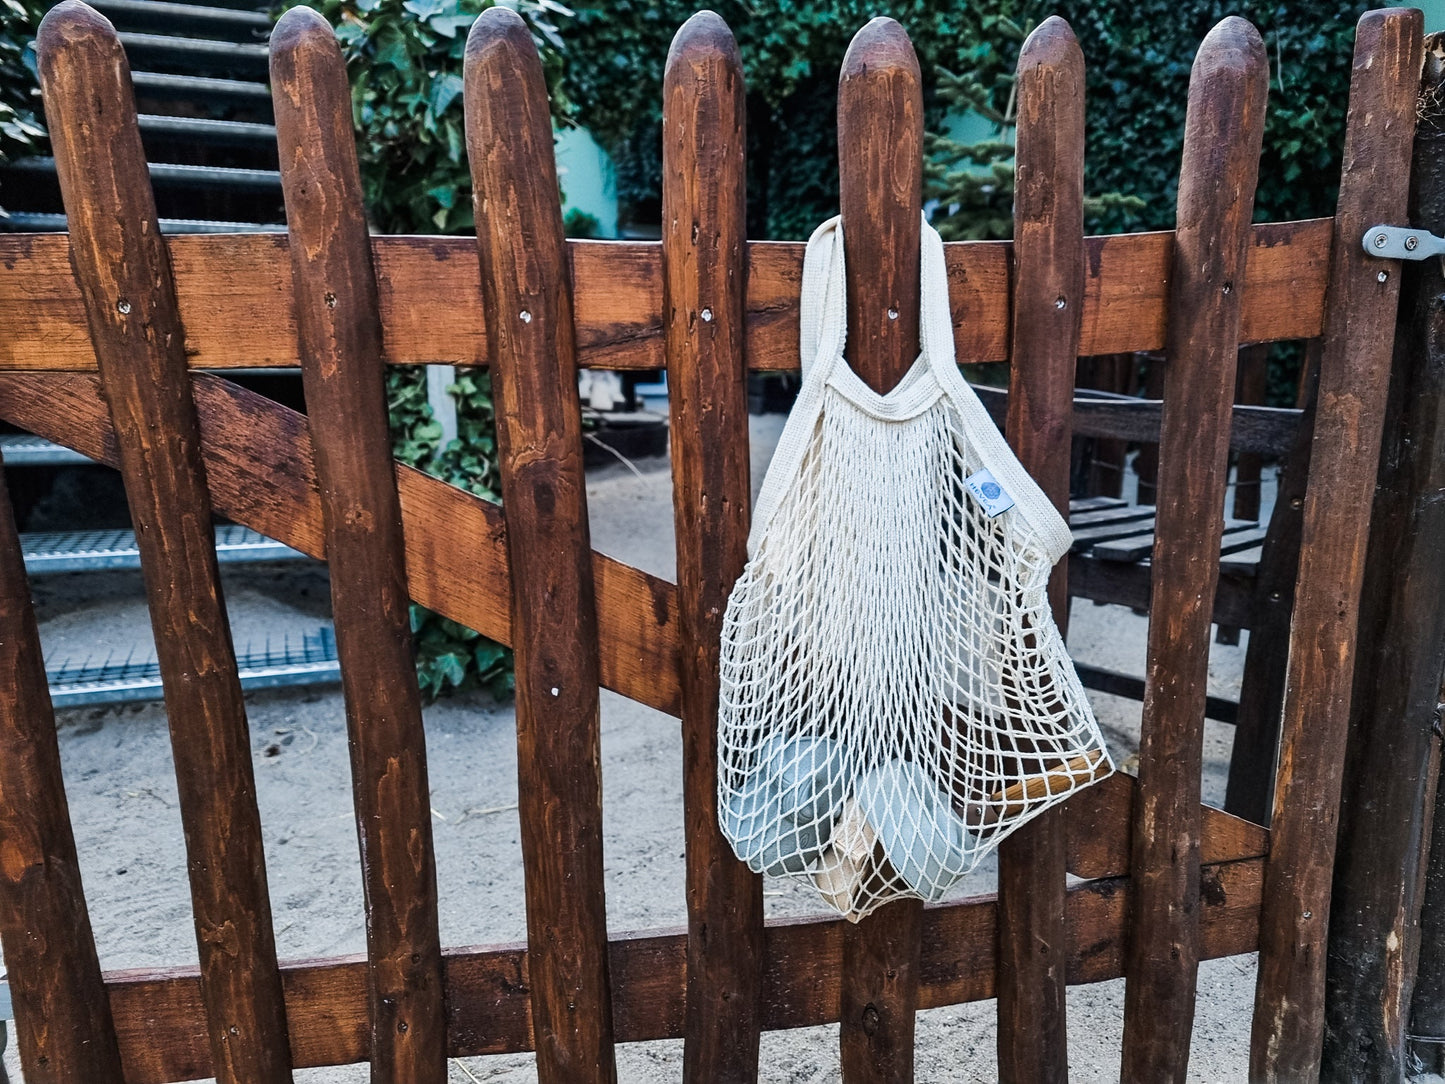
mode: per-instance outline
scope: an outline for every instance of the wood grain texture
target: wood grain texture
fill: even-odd
[[[40,78],[70,232],[71,254],[108,408],[140,555],[170,727],[214,1073],[223,1084],[282,1084],[291,1080],[284,1002],[276,957],[247,721],[217,568],[207,485],[168,253],[160,235],[124,52],[110,22],[76,0],[68,0],[49,12],[37,38]]]
[[[1421,943],[1421,917],[1440,764],[1440,686],[1445,673],[1445,375],[1445,315],[1440,306],[1445,280],[1439,261],[1401,263],[1401,296],[1363,581],[1328,935],[1322,1079],[1405,1080],[1414,1071],[1407,1029]],[[1407,222],[1435,231],[1445,228],[1445,144],[1439,100],[1442,70],[1433,56],[1421,88]]]
[[[511,578],[511,620],[515,661],[520,810],[532,1001],[539,1079],[545,1084],[604,1083],[616,1080],[603,871],[599,703],[598,625],[585,488],[572,304],[548,102],[540,59],[525,22],[508,8],[493,7],[477,18],[466,43],[465,112],[496,419],[500,471]]]
[[[413,653],[402,522],[388,426],[381,330],[351,117],[350,90],[340,49],[329,23],[308,8],[294,8],[282,17],[271,36],[271,78],[293,269],[299,349],[321,506],[335,629],[345,703],[366,915],[372,1080],[411,1084],[441,1084],[447,1076],[438,904],[424,729]]]
[[[1391,347],[1400,280],[1398,269],[1366,255],[1358,240],[1371,224],[1404,220],[1422,52],[1422,16],[1413,8],[1367,12],[1358,22],[1317,402],[1292,629],[1265,898],[1261,919],[1261,949],[1251,1047],[1251,1077],[1266,1082],[1312,1079],[1320,1072],[1326,942],[1342,772],[1350,708],[1358,610],[1390,370]]]
[[[1269,66],[1259,34],[1247,21],[1231,16],[1212,29],[1198,51],[1191,74],[1181,174],[1159,462],[1152,595],[1131,874],[1136,898],[1130,933],[1121,1078],[1127,1084],[1182,1083],[1186,1080],[1199,952],[1201,796],[1204,715],[1210,644],[1211,600],[1217,585],[1240,318],[1239,282],[1243,281],[1264,121]]]
[[[1083,235],[1084,63],[1082,52],[1068,23],[1055,16],[1044,21],[1027,39],[1019,55],[1013,266],[1014,296],[1007,435],[1017,457],[1062,515],[1068,516],[1074,382],[1086,272]],[[1065,810],[1059,808],[1035,817],[1005,840],[999,850],[998,1035],[999,1079],[1006,1084],[1062,1082],[1068,1079],[1065,979],[1067,951]],[[1067,560],[1056,565],[1048,585],[1051,607],[1061,632],[1066,632],[1068,613]]]
[[[1438,816],[1441,682],[1445,669],[1445,484],[1445,319],[1440,306],[1445,279],[1438,261],[1400,264],[1401,295],[1363,584],[1329,926],[1322,1073],[1324,1079],[1406,1079],[1419,1064],[1426,1072],[1437,1068],[1441,1053],[1432,1042],[1411,1043],[1406,1035],[1437,1036],[1441,1007],[1438,884],[1427,884],[1427,873],[1445,857],[1431,854],[1432,819]],[[1445,229],[1445,133],[1440,106],[1442,38],[1427,39],[1406,222],[1431,230]]]
[[[750,510],[750,462],[744,338],[746,291],[745,189],[746,107],[741,58],[730,30],[718,15],[702,11],[688,20],[675,36],[668,56],[663,86],[663,270],[676,547],[688,915],[687,1007],[683,1079],[698,1083],[755,1081],[758,1076],[763,919],[761,879],[740,862],[719,830],[717,812],[717,723],[721,629],[730,591],[746,563]]]
[[[26,1079],[38,1084],[121,1079],[121,1057],[87,909],[64,786],[59,748],[39,637],[14,517],[0,462],[0,936],[14,1009],[15,1035]]]
[[[1240,705],[1231,752],[1224,807],[1230,812],[1263,825],[1269,824],[1273,801],[1281,718],[1287,678],[1290,620],[1292,613],[1314,424],[1315,396],[1319,365],[1319,339],[1306,344],[1303,380],[1303,414],[1291,448],[1280,468],[1274,504],[1254,581],[1251,625],[1247,647],[1240,689]]]
[[[918,356],[919,346],[923,108],[921,78],[917,57],[904,29],[892,19],[877,16],[856,33],[842,62],[837,105],[841,212],[846,263],[847,320],[846,359],[860,378],[878,393],[890,392]],[[840,1041],[844,1084],[906,1084],[914,1079],[915,1010],[918,992],[922,901],[907,899],[885,905],[843,933]]]
[[[129,1084],[159,1084],[209,1075],[203,1017],[194,968],[107,974]],[[451,950],[444,956],[451,1057],[521,1052],[533,1049],[527,949],[516,944]],[[769,1030],[822,1025],[838,1021],[845,921],[834,916],[769,921],[761,967],[764,988],[762,1025]],[[366,1062],[369,1031],[365,1004],[365,959],[351,957],[287,964],[284,975],[298,1067]],[[609,946],[611,970],[617,985],[615,1012],[618,1042],[682,1038],[685,1018],[686,932],[672,929],[618,937]],[[923,1010],[995,997],[995,898],[981,897],[924,907],[918,1004]],[[1130,881],[1125,877],[1076,884],[1069,891],[1067,912],[1071,947],[1066,969],[1071,985],[1117,978],[1123,971],[1122,939],[1130,904]],[[1201,916],[1201,946],[1203,958],[1219,958],[1254,950],[1263,862],[1255,859],[1205,867]]]
[[[287,238],[281,234],[196,235],[168,236],[189,362],[193,368],[293,367],[299,365]],[[471,276],[472,246],[465,237],[379,236],[371,239],[386,353],[389,363],[485,365],[489,356],[479,284]],[[657,369],[665,366],[660,243],[655,242],[570,241],[578,364],[611,369]],[[70,269],[65,235],[0,235],[0,321],[8,330],[0,342],[0,369],[95,371],[95,356],[86,334],[82,303]],[[1080,350],[1086,355],[1164,348],[1173,234],[1161,232],[1088,238]],[[1331,234],[1329,219],[1253,226],[1241,332],[1245,342],[1319,336]],[[965,364],[1008,360],[1010,242],[960,242],[945,245],[958,361]],[[751,242],[748,246],[747,354],[752,371],[797,368],[797,306],[804,247],[801,243]]]
[[[311,556],[325,559],[324,529],[310,437],[305,416],[212,374],[193,374],[193,393],[201,421],[202,449],[215,510]],[[511,645],[510,579],[505,527],[500,507],[406,466],[396,465],[412,599],[499,642]],[[621,694],[676,717],[679,713],[676,594],[672,584],[594,551],[593,569],[601,636],[602,683]],[[115,437],[96,378],[85,374],[0,374],[0,417],[112,466],[118,465]],[[467,547],[456,546],[458,536],[470,540]]]

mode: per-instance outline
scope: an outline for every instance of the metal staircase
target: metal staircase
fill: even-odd
[[[117,28],[131,64],[141,131],[164,233],[281,231],[285,226],[267,70],[267,41],[273,21],[262,4],[216,0],[205,5],[157,0],[90,0]],[[77,572],[97,574],[139,568],[139,553],[130,529],[24,532],[21,546],[30,576]],[[149,659],[55,661],[47,667],[57,708],[160,698],[161,689],[157,665]],[[335,681],[339,676],[332,629],[325,625],[295,641],[237,646],[243,689]],[[39,155],[0,166],[0,202],[9,214],[0,229],[27,232],[62,232],[67,228],[53,159]],[[31,494],[54,470],[90,464],[85,456],[26,433],[0,433],[0,450],[7,472],[19,482],[11,492]],[[303,554],[240,525],[216,527],[217,559],[225,564],[305,559]]]

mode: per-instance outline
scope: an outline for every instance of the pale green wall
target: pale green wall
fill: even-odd
[[[575,208],[598,219],[600,237],[616,238],[618,211],[614,176],[609,158],[587,130],[579,128],[567,128],[556,131],[555,150],[560,183],[564,196],[564,212]]]

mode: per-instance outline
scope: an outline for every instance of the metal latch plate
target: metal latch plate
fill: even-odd
[[[1438,255],[1445,255],[1445,239],[1419,229],[1378,225],[1364,231],[1363,246],[1366,253],[1382,258],[1420,261]]]

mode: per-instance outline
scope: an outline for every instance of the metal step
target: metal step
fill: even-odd
[[[155,31],[170,34],[183,34],[195,38],[253,43],[268,38],[273,22],[264,12],[146,0],[96,0],[92,6],[105,15],[122,31]]]
[[[229,104],[265,105],[270,104],[270,91],[265,82],[143,71],[137,71],[132,74],[133,85],[139,97],[178,99],[198,102],[223,101]]]
[[[276,128],[269,124],[149,114],[139,114],[138,121],[142,135],[158,139],[215,146],[260,146],[270,149],[276,148]]]
[[[140,569],[140,556],[133,531],[126,529],[104,529],[100,530],[26,533],[19,536],[27,574],[35,576],[66,572],[135,569]],[[255,563],[307,559],[305,555],[244,526],[222,525],[215,529],[217,560],[223,564]]]
[[[157,661],[127,659],[122,662],[72,664],[68,662],[46,670],[52,701],[56,709],[162,699],[163,691]],[[324,625],[305,635],[298,646],[288,634],[278,647],[268,640],[265,646],[238,651],[237,658],[241,687],[246,691],[269,688],[325,684],[340,680],[333,628]]]
[[[285,232],[287,228],[283,222],[272,224],[160,218],[159,223],[161,232],[165,234],[210,233],[246,233]],[[13,232],[65,233],[68,227],[66,216],[58,213],[22,212],[12,212],[0,222],[0,226]]]
[[[152,183],[158,186],[200,188],[204,187],[255,190],[281,190],[280,171],[173,164],[152,164],[148,166]],[[16,160],[6,165],[5,174],[42,174],[54,176],[56,172],[54,157],[35,156]]]
[[[6,467],[17,466],[55,466],[93,463],[89,458],[71,449],[27,433],[0,434],[0,454]]]
[[[170,36],[157,34],[120,32],[118,36],[132,65],[150,67],[157,66],[180,69],[192,73],[211,75],[235,75],[239,74],[267,76],[269,64],[269,54],[267,45]]]

